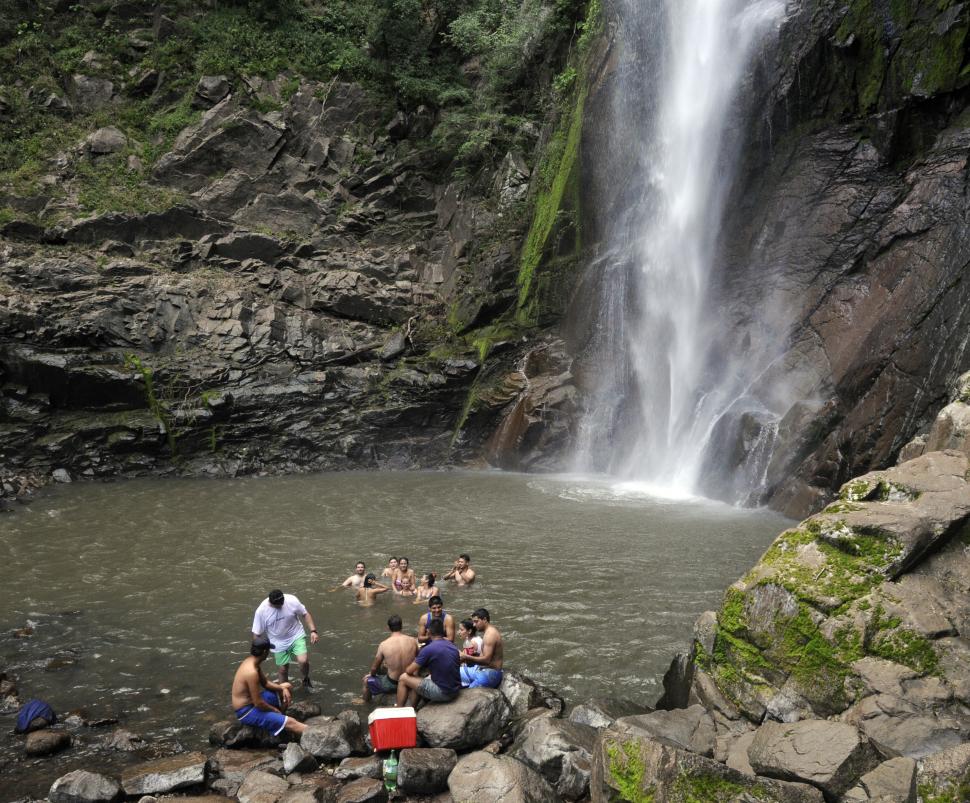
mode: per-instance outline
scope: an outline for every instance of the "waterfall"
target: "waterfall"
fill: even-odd
[[[650,58],[656,70],[630,69],[619,80],[615,106],[615,135],[640,138],[638,161],[630,166],[636,186],[629,206],[607,233],[606,253],[591,269],[599,271],[597,307],[588,350],[596,354],[598,370],[587,394],[587,407],[577,434],[577,469],[598,470],[649,483],[674,496],[695,492],[714,427],[741,391],[736,367],[712,358],[711,346],[720,339],[717,310],[711,308],[709,295],[724,201],[732,179],[741,86],[757,48],[778,29],[786,9],[783,0],[625,0],[620,5],[621,24],[637,29],[626,33],[630,48],[660,50]]]

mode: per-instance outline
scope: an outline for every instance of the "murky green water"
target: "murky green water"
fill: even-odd
[[[355,695],[391,612],[400,613],[413,629],[422,608],[387,594],[371,609],[355,606],[352,591],[327,592],[350,573],[356,560],[383,567],[389,554],[406,554],[418,572],[447,569],[456,553],[469,552],[480,579],[471,589],[446,589],[446,610],[463,616],[484,605],[506,637],[506,664],[558,690],[571,703],[593,695],[617,695],[652,703],[660,695],[660,677],[674,654],[686,644],[696,615],[717,604],[724,589],[753,563],[787,521],[765,511],[741,511],[709,502],[659,500],[630,488],[587,479],[538,477],[495,473],[362,473],[213,481],[160,480],[62,487],[14,514],[1,517],[0,655],[19,680],[22,698],[47,698],[59,712],[82,707],[94,714],[119,716],[123,725],[151,741],[202,747],[212,721],[227,718],[229,681],[246,650],[253,609],[274,586],[299,595],[316,619],[322,640],[310,651],[318,700],[326,713],[346,706]],[[0,746],[5,795],[44,794],[50,782],[69,768],[93,764],[83,749],[56,759],[23,762],[19,743],[5,736]],[[33,636],[14,639],[12,630],[30,624]],[[0,715],[0,730],[12,730],[13,714]],[[100,734],[81,732],[89,752]]]

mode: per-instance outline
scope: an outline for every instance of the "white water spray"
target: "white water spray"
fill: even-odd
[[[718,336],[717,318],[708,307],[707,299],[724,200],[732,177],[729,135],[741,83],[753,54],[769,32],[776,30],[786,8],[783,0],[663,0],[666,36],[663,70],[648,141],[644,143],[639,220],[627,220],[611,251],[624,263],[623,274],[605,280],[598,327],[605,341],[608,360],[622,351],[623,370],[602,377],[579,433],[580,467],[593,469],[592,453],[605,425],[611,430],[612,454],[605,469],[622,476],[642,480],[675,496],[694,492],[712,428],[737,391],[730,377],[712,378],[709,363],[709,346]],[[619,308],[626,309],[621,337],[614,322]],[[656,25],[656,20],[644,19],[641,24]],[[616,406],[627,408],[618,417]]]

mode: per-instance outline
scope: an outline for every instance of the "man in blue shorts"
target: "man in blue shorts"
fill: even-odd
[[[304,630],[304,621],[310,634],[310,643],[315,644],[318,640],[318,634],[311,614],[296,596],[274,588],[258,607],[255,613],[252,628],[253,639],[265,634],[274,645],[273,649],[275,661],[278,668],[278,681],[282,684],[288,682],[288,664],[296,661],[301,668],[304,689],[312,689],[306,637]]]
[[[440,619],[433,619],[427,627],[427,632],[431,640],[421,650],[399,679],[397,691],[397,703],[400,707],[406,703],[413,706],[419,696],[433,702],[448,702],[457,696],[461,688],[459,671],[460,663],[460,654],[456,646],[445,637],[444,625]],[[430,675],[423,677],[418,674],[423,669],[429,670]]]
[[[487,609],[481,608],[475,610],[471,617],[474,626],[483,639],[481,655],[475,656],[464,653],[460,655],[462,685],[471,688],[479,687],[498,688],[503,680],[504,648],[501,632],[490,622],[490,615]]]
[[[292,685],[288,682],[276,683],[267,679],[260,666],[274,646],[266,637],[258,637],[252,641],[250,655],[242,663],[236,673],[232,684],[231,695],[232,706],[240,723],[266,730],[273,735],[279,735],[284,729],[300,735],[308,728],[305,724],[285,715],[283,711],[291,703]]]

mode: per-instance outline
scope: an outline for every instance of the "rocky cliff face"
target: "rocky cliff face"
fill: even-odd
[[[106,3],[96,9],[51,8],[57,26],[76,12],[94,37],[82,60],[70,49],[56,53],[76,70],[70,74],[21,78],[0,91],[2,120],[23,152],[51,141],[62,146],[4,174],[0,209],[0,474],[49,473],[88,477],[154,472],[224,474],[354,467],[402,468],[439,465],[474,458],[521,387],[514,380],[537,341],[521,339],[535,328],[530,315],[516,316],[519,245],[530,224],[535,169],[571,96],[569,85],[546,111],[552,76],[568,56],[569,36],[583,5],[527,8],[516,69],[531,68],[535,81],[515,101],[537,104],[519,117],[514,138],[526,151],[483,155],[456,170],[442,137],[454,136],[446,112],[350,81],[309,79],[294,70],[271,78],[243,74],[207,75],[183,90],[185,77],[152,68],[201,17],[179,4]],[[455,79],[465,98],[488,91],[484,58],[470,59]],[[45,21],[25,17],[16,37],[54,37]],[[458,132],[483,147],[494,147],[495,130]],[[427,20],[430,52],[441,45],[442,21]],[[3,58],[26,59],[15,38],[2,52]],[[506,392],[484,392],[512,376]],[[73,140],[50,133],[62,124]],[[492,127],[508,119],[492,109]],[[555,342],[539,344],[539,352],[556,351]],[[229,21],[252,23],[241,11]]]
[[[765,87],[765,98],[756,109],[744,173],[725,221],[723,284],[718,302],[728,310],[728,348],[760,361],[751,394],[780,416],[774,454],[767,468],[764,499],[777,508],[798,516],[819,508],[843,482],[862,472],[892,464],[902,447],[919,431],[925,432],[946,400],[948,387],[968,367],[966,255],[968,251],[967,150],[970,138],[967,115],[967,35],[970,13],[963,3],[806,2],[793,4],[776,53],[768,54],[758,67],[755,85]],[[758,419],[724,422],[728,470],[740,464]],[[710,490],[723,492],[723,481],[710,477]]]

